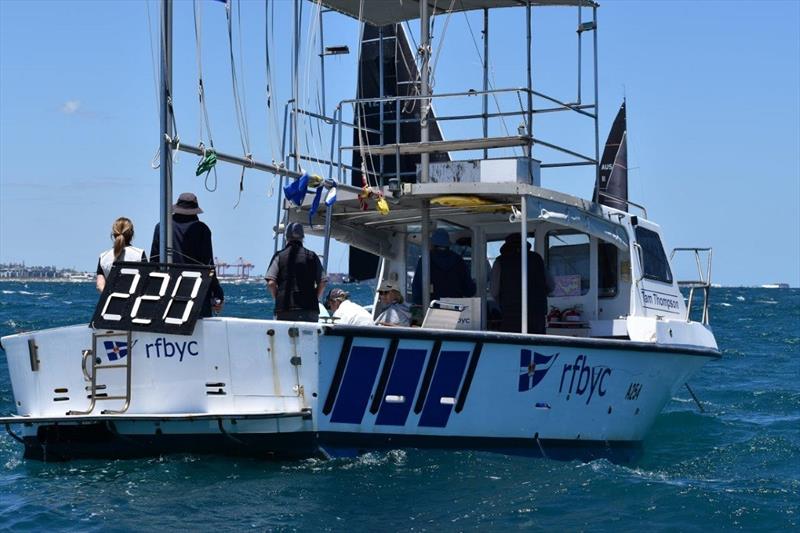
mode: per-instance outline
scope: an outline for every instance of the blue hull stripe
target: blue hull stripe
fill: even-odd
[[[349,359],[331,417],[331,422],[342,423],[360,424],[362,420],[383,357],[384,349],[375,347],[352,346]]]
[[[445,427],[455,403],[442,403],[442,398],[455,398],[464,373],[470,352],[466,351],[441,351],[431,384],[419,422],[419,426],[432,427]]]
[[[427,353],[426,349],[401,349],[397,352],[386,389],[385,395],[403,396],[406,400],[401,403],[387,403],[383,397],[382,402],[376,421],[376,425],[388,425],[401,426],[405,425],[408,415],[411,409],[414,396],[422,371],[423,366]]]

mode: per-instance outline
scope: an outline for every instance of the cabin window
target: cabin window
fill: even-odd
[[[547,266],[553,278],[553,288],[548,295],[553,297],[576,296],[587,294],[590,287],[590,243],[588,235],[582,233],[566,232],[550,232],[547,236]]]
[[[644,278],[671,284],[673,279],[668,261],[658,234],[651,230],[638,226],[636,228],[636,239],[642,251],[643,273]]]
[[[602,241],[598,243],[598,265],[599,281],[598,298],[610,298],[615,297],[618,293],[618,280],[619,276],[618,263],[618,250],[616,246],[610,243]]]

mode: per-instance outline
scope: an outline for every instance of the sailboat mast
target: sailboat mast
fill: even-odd
[[[159,248],[159,263],[172,263],[172,229],[171,210],[172,188],[172,173],[171,142],[173,134],[171,111],[171,98],[170,89],[172,81],[172,0],[161,0],[161,18],[160,47],[161,51],[160,72],[160,201]]]

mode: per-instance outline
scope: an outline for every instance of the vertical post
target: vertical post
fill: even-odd
[[[430,286],[430,221],[429,200],[424,200],[422,205],[421,228],[421,243],[422,253],[421,257],[422,277],[421,289],[422,291],[421,300],[423,308],[423,314],[427,313],[427,310],[430,304],[431,287]]]
[[[301,10],[301,0],[295,0],[294,7],[293,55],[292,80],[292,97],[293,101],[292,116],[293,129],[292,132],[292,151],[294,158],[293,168],[296,172],[299,168],[298,112],[297,111],[299,103],[299,86],[298,82],[299,66],[299,38]]]
[[[483,31],[484,42],[483,65],[483,91],[484,91],[482,104],[483,124],[483,135],[484,139],[488,138],[488,84],[489,46],[489,12],[488,8],[484,8],[483,13],[483,22],[484,26]],[[488,158],[488,149],[485,147],[483,156],[485,160]]]
[[[400,124],[401,112],[400,98],[398,94],[395,97],[395,143],[396,147],[395,154],[395,176],[399,185],[401,183],[400,170],[400,153],[399,149],[400,139],[400,132],[401,122]]]
[[[599,93],[598,70],[598,39],[597,35],[598,31],[597,24],[597,8],[595,3],[593,10],[593,25],[594,83],[594,104],[595,126],[595,186],[594,201],[598,203],[599,199],[600,167],[599,130]]]
[[[172,263],[172,224],[171,215],[172,193],[172,173],[171,140],[173,136],[171,114],[172,109],[171,100],[172,65],[172,0],[161,0],[161,25],[160,106],[160,194],[159,243],[159,263]]]
[[[527,196],[523,195],[521,198],[521,287],[521,333],[525,334],[528,333],[528,284],[528,277],[527,273],[528,269],[527,238],[527,221],[528,217],[527,206]]]
[[[419,1],[420,9],[420,23],[421,27],[420,50],[422,57],[422,61],[420,75],[420,94],[422,98],[420,102],[421,125],[420,140],[424,143],[429,141],[429,133],[427,117],[430,102],[427,96],[429,96],[429,53],[430,49],[429,22],[428,6],[427,1]],[[420,183],[426,183],[429,181],[429,168],[430,154],[426,152],[421,154],[421,172]]]
[[[384,143],[384,109],[385,103],[382,99],[384,98],[385,94],[384,78],[385,74],[384,69],[384,26],[379,26],[379,39],[378,43],[379,47],[379,98],[381,98],[379,111],[380,137],[379,142],[382,147]],[[384,157],[381,153],[379,157],[379,178],[378,182],[380,185],[384,185]]]
[[[328,206],[326,202],[325,223],[324,245],[323,256],[323,268],[327,273],[328,265],[332,216],[332,206]],[[333,179],[333,160],[337,129],[334,124],[332,127],[332,137],[330,150],[328,179]],[[334,111],[334,118],[336,118],[336,111]]]
[[[532,86],[532,57],[531,44],[532,40],[531,31],[531,7],[530,0],[526,0],[526,13],[527,67],[527,134],[529,138],[527,149],[527,157],[531,158],[533,155],[532,151],[533,147],[532,114],[533,103]]]

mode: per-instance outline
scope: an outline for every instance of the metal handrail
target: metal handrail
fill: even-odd
[[[627,205],[632,205],[642,210],[645,219],[649,218],[645,207],[628,199],[625,199],[611,194],[603,191],[598,190],[598,194],[607,198],[623,203]],[[684,250],[676,248],[673,252],[677,250]]]
[[[670,255],[670,263],[677,252],[690,252],[694,254],[699,280],[682,280],[677,282],[680,288],[689,288],[689,294],[687,300],[687,321],[691,321],[691,311],[694,299],[695,289],[699,289],[703,291],[703,304],[701,320],[704,325],[709,325],[710,319],[709,313],[711,280],[711,272],[713,253],[712,247],[679,247],[673,249]],[[700,255],[703,252],[707,253],[705,275],[703,271],[702,261]]]

